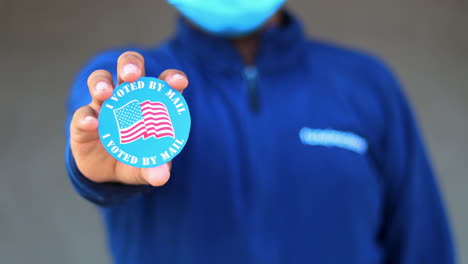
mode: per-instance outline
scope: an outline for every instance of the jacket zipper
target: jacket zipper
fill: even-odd
[[[259,112],[261,106],[260,105],[260,100],[258,90],[258,71],[255,65],[249,65],[244,68],[244,78],[245,78],[247,82],[247,86],[248,102],[250,107],[253,112]]]

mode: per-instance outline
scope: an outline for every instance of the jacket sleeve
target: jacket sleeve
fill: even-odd
[[[103,206],[107,206],[121,202],[128,198],[141,193],[151,191],[154,187],[139,185],[127,185],[115,183],[96,183],[89,180],[81,173],[77,167],[73,156],[70,149],[70,141],[69,132],[71,120],[74,112],[79,108],[90,103],[91,99],[87,85],[87,78],[92,72],[98,69],[105,69],[112,73],[114,77],[114,82],[116,82],[116,62],[121,52],[108,52],[93,59],[78,75],[72,87],[67,106],[66,137],[65,164],[71,182],[74,188],[81,196],[98,205]]]
[[[385,105],[385,134],[381,139],[379,146],[377,159],[378,167],[381,171],[385,195],[384,219],[379,238],[385,249],[387,258],[385,263],[392,264],[412,264],[416,263],[435,264],[450,264],[455,263],[454,253],[451,234],[441,196],[419,132],[411,110],[399,85],[392,75],[385,67],[380,66],[379,81],[383,90]]]

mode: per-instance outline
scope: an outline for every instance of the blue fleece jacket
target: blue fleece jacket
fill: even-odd
[[[117,57],[126,50],[138,50],[145,58],[147,76],[158,76],[164,69],[173,68],[186,72],[191,83],[184,93],[192,114],[192,129],[185,149],[174,159],[171,180],[164,186],[159,188],[108,183],[100,184],[89,181],[78,170],[67,146],[66,163],[71,181],[78,193],[99,206],[106,225],[113,261],[119,264],[139,263],[237,263],[404,264],[452,264],[454,259],[450,232],[440,195],[410,108],[396,80],[383,64],[370,55],[340,47],[306,39],[299,23],[287,14],[285,25],[262,32],[259,52],[254,64],[246,67],[228,40],[197,32],[180,19],[175,37],[158,47],[149,49],[132,48],[105,52],[93,59],[78,76],[71,92],[68,107],[69,120],[76,109],[91,102],[85,79],[96,69],[106,69],[115,75]]]

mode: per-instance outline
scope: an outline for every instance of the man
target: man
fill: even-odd
[[[375,264],[454,263],[451,237],[440,196],[417,129],[410,110],[398,84],[383,64],[364,53],[306,39],[298,20],[281,8],[283,0],[252,1],[248,0],[226,1],[172,0],[173,4],[185,18],[179,20],[176,37],[156,48],[147,50],[134,48],[106,52],[93,59],[78,76],[69,100],[70,134],[66,160],[72,184],[81,195],[100,206],[107,228],[114,263],[292,263]],[[191,110],[192,126],[190,137],[183,151],[172,163],[149,169],[139,169],[118,162],[105,151],[98,137],[98,116],[102,103],[111,96],[113,88],[121,82],[133,82],[142,76],[157,76],[184,94]]]

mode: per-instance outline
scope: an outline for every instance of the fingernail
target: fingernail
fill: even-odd
[[[95,88],[97,93],[101,93],[110,89],[110,88],[107,82],[102,81],[97,83]]]
[[[90,121],[94,119],[95,118],[91,116],[87,116],[83,119],[86,121]]]
[[[177,74],[179,73],[172,75],[172,79],[177,80],[187,80],[185,76],[181,74]]]
[[[136,65],[132,64],[126,64],[123,68],[122,70],[123,74],[123,76],[126,76],[130,74],[138,74],[140,73],[139,69]]]

